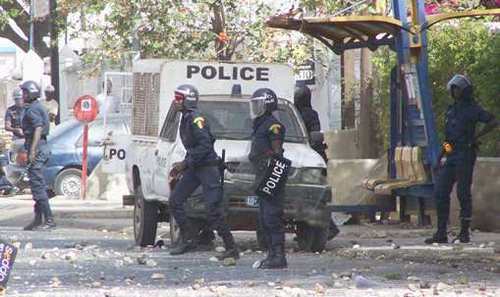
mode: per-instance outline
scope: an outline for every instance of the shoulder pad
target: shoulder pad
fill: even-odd
[[[276,124],[272,124],[269,128],[269,131],[275,134],[279,134],[281,130],[282,127],[281,124],[275,123]]]
[[[205,126],[205,121],[204,117],[203,117],[199,115],[198,114],[195,118],[194,116],[193,122],[199,129],[203,129]]]

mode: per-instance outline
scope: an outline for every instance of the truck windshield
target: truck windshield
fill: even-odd
[[[227,102],[229,101],[207,101],[199,101],[199,108],[209,124],[211,131],[217,139],[246,140],[251,139],[252,127],[252,122],[250,115],[249,104],[245,102],[239,101]],[[280,102],[279,107],[279,120],[286,128],[285,142],[289,142],[302,143],[306,141],[306,137],[303,132],[294,112],[288,104]]]

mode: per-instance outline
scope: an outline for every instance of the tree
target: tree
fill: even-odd
[[[272,9],[262,0],[246,1],[242,3],[236,0],[206,0],[187,3],[187,1],[127,0],[59,0],[60,14],[67,14],[71,11],[79,11],[82,17],[76,22],[69,22],[70,30],[73,29],[72,37],[80,37],[91,34],[99,37],[94,46],[83,56],[88,65],[99,66],[105,61],[122,62],[138,52],[142,58],[203,59],[236,60],[267,62],[288,62],[293,56],[301,53],[291,41],[294,37],[280,30],[273,30],[266,28],[264,21],[273,14]],[[82,29],[80,19],[86,20]]]
[[[29,42],[21,37],[9,24],[9,19],[13,20],[24,34],[25,36],[29,36],[30,28],[30,17],[28,12],[24,9],[20,3],[23,1],[11,0],[0,0],[0,6],[1,10],[0,17],[0,36],[8,39],[25,51],[28,51],[29,47]],[[49,19],[48,17],[41,19],[36,19],[34,29],[34,50],[41,57],[47,57],[50,53],[49,48],[43,40],[44,37],[49,35]]]

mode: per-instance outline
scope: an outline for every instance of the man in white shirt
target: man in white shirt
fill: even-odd
[[[55,97],[55,88],[51,85],[50,85],[45,88],[44,93],[45,91],[45,101],[43,101],[43,104],[47,111],[49,116],[50,126],[50,128],[54,128],[56,124],[56,118],[58,113],[59,105]]]

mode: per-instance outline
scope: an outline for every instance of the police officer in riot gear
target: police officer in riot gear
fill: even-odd
[[[197,105],[199,97],[197,89],[189,85],[181,85],[175,92],[175,108],[182,113],[180,128],[180,136],[186,151],[184,160],[174,164],[170,176],[174,177],[181,175],[180,179],[175,186],[170,197],[172,213],[179,226],[180,232],[180,239],[176,246],[169,253],[173,255],[182,254],[195,247],[195,233],[199,230],[193,230],[193,226],[189,224],[184,207],[184,203],[200,184],[203,190],[203,196],[207,210],[207,220],[211,230],[216,230],[218,234],[223,240],[226,251],[217,258],[221,260],[227,258],[239,259],[239,253],[230,229],[224,218],[220,163],[221,161],[214,149],[215,140],[204,117],[198,112]]]
[[[25,109],[22,93],[21,89],[17,88],[13,92],[12,96],[14,100],[15,104],[9,107],[6,112],[5,117],[5,130],[13,133],[13,140],[24,138],[24,135],[22,129],[22,119],[24,115]]]
[[[27,81],[20,85],[24,100],[27,105],[22,122],[22,127],[25,138],[25,148],[28,152],[28,173],[32,195],[35,202],[34,209],[34,220],[23,229],[26,230],[46,230],[54,228],[55,224],[49,202],[46,183],[43,174],[43,168],[48,160],[50,153],[47,143],[47,137],[49,133],[49,117],[47,111],[39,100],[41,90],[37,83],[33,81]]]
[[[326,163],[328,163],[328,159],[325,151],[327,147],[322,141],[315,141],[311,136],[311,132],[321,131],[321,125],[319,119],[318,113],[312,108],[311,101],[311,91],[306,85],[302,85],[295,88],[294,97],[294,104],[297,109],[300,113],[306,127],[309,137],[311,147],[323,158]],[[330,222],[328,239],[332,239],[337,236],[340,231],[337,226],[332,219]],[[323,174],[326,176],[326,169]]]
[[[253,166],[256,173],[255,185],[260,184],[262,177],[262,173],[266,171],[269,161],[273,156],[282,157],[284,152],[283,145],[286,129],[273,114],[278,110],[278,100],[276,94],[270,89],[264,88],[255,91],[250,102],[251,117],[253,121],[253,130],[251,148],[249,155],[249,159]],[[287,267],[287,262],[285,254],[285,245],[284,214],[283,195],[279,194],[275,197],[259,197],[259,211],[258,220],[263,229],[266,244],[268,249],[266,258],[260,262],[259,269],[281,269]]]
[[[473,176],[473,171],[480,137],[493,130],[498,124],[494,116],[483,109],[473,98],[473,86],[470,80],[462,75],[456,75],[447,83],[447,89],[456,102],[449,106],[446,113],[445,134],[445,141],[443,145],[443,152],[446,157],[446,161],[440,171],[435,188],[435,193],[437,216],[437,231],[432,238],[425,239],[425,243],[447,243],[447,225],[450,208],[450,194],[455,183],[457,184],[457,194],[460,205],[461,230],[457,238],[452,241],[467,243],[471,240],[469,232],[472,213],[471,187]],[[476,133],[476,126],[478,122],[486,124],[482,130]]]

